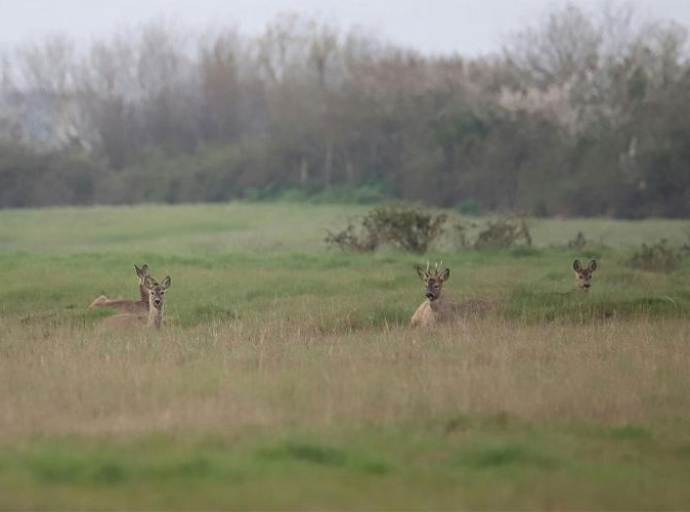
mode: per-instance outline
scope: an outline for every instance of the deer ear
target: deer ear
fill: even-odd
[[[416,269],[419,276],[421,280],[425,282],[428,280],[429,276],[428,272],[422,267],[417,265]]]
[[[162,288],[165,289],[169,288],[171,284],[171,280],[170,276],[166,276],[162,282],[161,285]]]
[[[581,262],[577,259],[573,261],[573,268],[575,272],[578,272],[582,270]]]
[[[442,282],[446,281],[449,278],[450,272],[449,268],[446,268],[438,277]]]
[[[589,270],[592,272],[596,270],[597,268],[597,264],[596,260],[592,259],[589,264]]]
[[[149,289],[153,289],[156,283],[155,282],[150,276],[145,276],[144,279],[144,286]]]
[[[148,267],[145,263],[140,269],[135,263],[135,271],[137,276],[141,279],[142,279],[149,275],[149,272]]]

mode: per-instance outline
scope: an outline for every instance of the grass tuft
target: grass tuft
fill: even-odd
[[[501,443],[488,443],[468,448],[457,460],[459,464],[477,469],[489,469],[507,466],[530,467],[541,469],[553,469],[556,465],[556,459],[533,446],[517,442],[503,442]]]
[[[292,460],[326,466],[344,466],[347,461],[346,455],[343,451],[333,447],[304,442],[288,441],[277,447],[269,450],[264,450],[260,452],[261,457],[270,460]]]

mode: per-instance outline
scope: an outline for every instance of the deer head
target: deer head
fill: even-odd
[[[139,279],[140,299],[143,302],[148,302],[149,298],[149,291],[145,284],[145,278],[150,276],[149,271],[148,265],[144,264],[140,269],[136,264],[134,265],[136,274]]]
[[[444,282],[449,278],[450,270],[447,268],[442,271],[441,272],[442,262],[435,264],[433,271],[431,271],[428,262],[426,268],[419,266],[416,269],[421,280],[425,282],[426,286],[425,295],[427,299],[431,302],[438,300],[441,296],[442,287]]]
[[[148,298],[150,311],[156,310],[161,312],[163,308],[164,298],[165,294],[171,283],[171,278],[167,275],[160,285],[149,276],[144,277],[144,285],[148,291],[149,296]]]
[[[590,289],[591,285],[591,281],[593,272],[597,269],[597,264],[596,260],[592,259],[587,267],[583,267],[580,261],[577,258],[573,263],[573,269],[576,275],[576,280],[577,286],[581,289],[586,292]]]

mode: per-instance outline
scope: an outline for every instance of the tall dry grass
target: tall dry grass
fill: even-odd
[[[119,333],[100,332],[90,327],[12,322],[3,329],[0,357],[0,405],[0,441],[9,442],[42,435],[78,433],[126,435],[151,431],[194,430],[232,435],[248,429],[316,428],[345,425],[349,427],[414,423],[461,414],[491,415],[503,412],[527,421],[550,420],[615,424],[690,416],[690,349],[687,320],[614,320],[584,324],[554,322],[538,324],[491,318],[454,324],[424,331],[399,328],[324,330],[312,318],[282,318],[278,315],[263,323],[213,322],[195,327]]]

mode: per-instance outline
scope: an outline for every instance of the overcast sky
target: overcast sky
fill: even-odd
[[[566,0],[0,0],[0,44],[13,44],[45,34],[64,33],[86,40],[117,28],[158,20],[186,28],[227,24],[235,26],[246,35],[256,34],[275,16],[281,13],[294,12],[315,16],[345,28],[356,26],[375,32],[385,39],[429,53],[443,53],[456,52],[475,55],[497,50],[504,35],[528,24],[551,6],[564,4]],[[630,0],[640,17],[672,19],[690,27],[690,0]],[[580,0],[571,2],[591,10],[602,2],[595,0]]]

